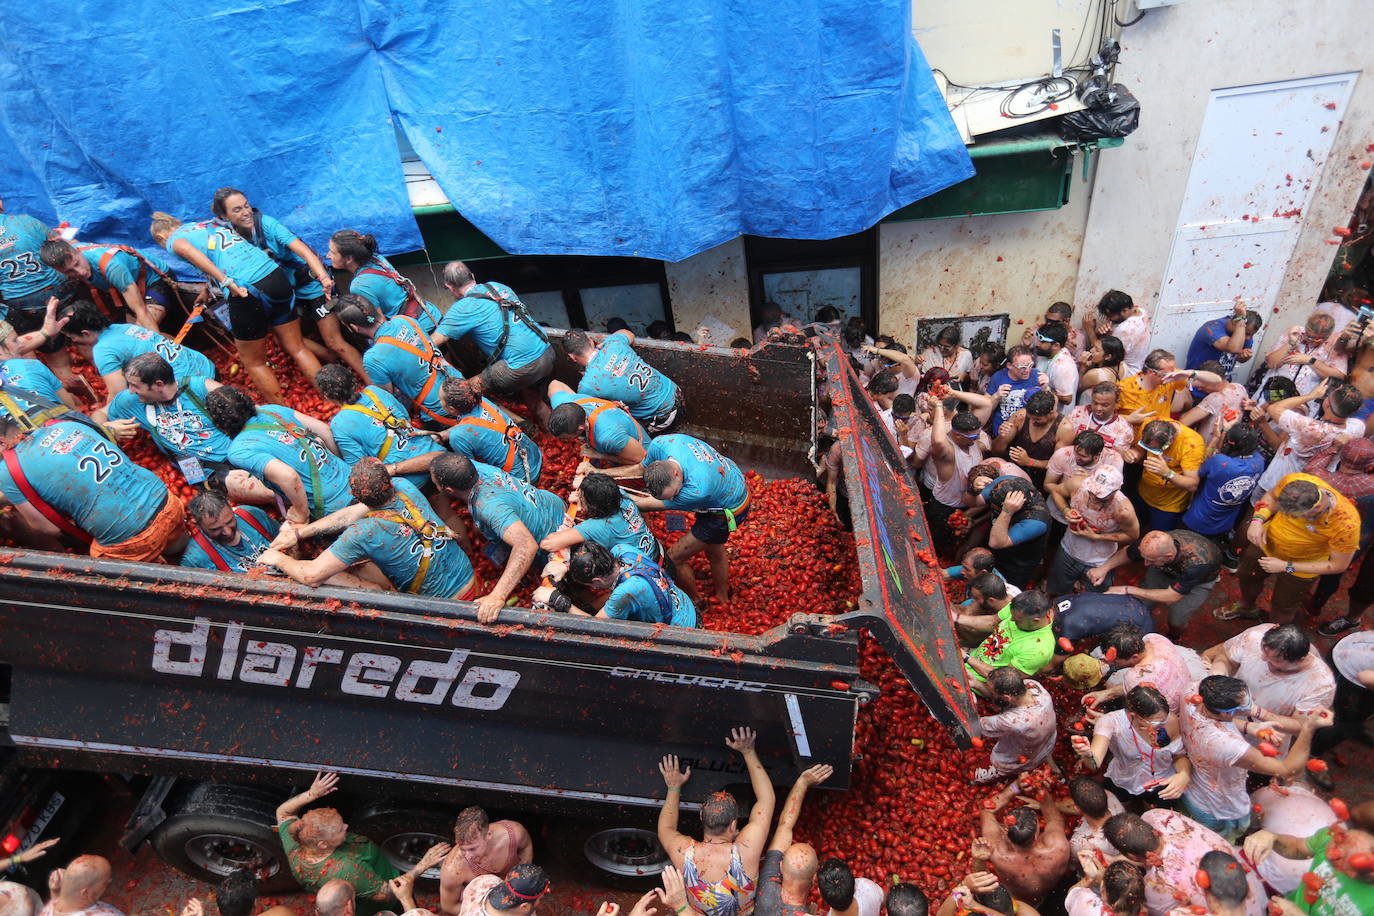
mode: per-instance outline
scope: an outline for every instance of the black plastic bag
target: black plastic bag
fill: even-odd
[[[1098,98],[1102,100],[1096,106],[1067,114],[1061,119],[1060,128],[1061,136],[1067,140],[1078,142],[1111,137],[1124,137],[1136,130],[1139,124],[1140,104],[1134,95],[1121,84],[1112,84],[1107,93],[1099,93]]]

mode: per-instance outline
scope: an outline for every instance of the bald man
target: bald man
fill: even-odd
[[[805,794],[809,788],[822,782],[833,773],[833,767],[816,764],[799,775],[787,798],[771,843],[762,861],[758,880],[754,916],[807,916],[807,904],[818,869],[818,860],[815,850],[805,843],[792,843],[794,827],[799,817]]]
[[[123,916],[121,911],[100,899],[111,883],[111,866],[106,858],[96,855],[82,855],[71,862],[66,868],[53,871],[49,877],[50,900],[41,912],[41,916]]]
[[[351,884],[343,879],[334,879],[325,883],[316,894],[315,903],[318,916],[355,916],[355,892]]]

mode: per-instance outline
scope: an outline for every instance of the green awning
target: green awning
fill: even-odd
[[[1075,144],[1050,134],[984,142],[968,148],[976,169],[975,177],[889,214],[882,222],[906,221],[1039,211],[1057,209],[1069,202],[1075,151],[1082,149],[1086,161],[1096,149],[1121,146],[1124,141],[1120,138],[1103,139],[1087,144]]]

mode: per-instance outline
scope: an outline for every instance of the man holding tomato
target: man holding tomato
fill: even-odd
[[[1039,590],[1030,590],[1016,596],[994,616],[985,615],[979,616],[961,614],[955,617],[956,626],[968,631],[988,633],[987,637],[974,649],[966,653],[966,672],[971,686],[982,695],[988,696],[988,676],[998,667],[1011,666],[1028,676],[1034,676],[1050,662],[1054,653],[1053,616],[1054,612],[1047,597]]]

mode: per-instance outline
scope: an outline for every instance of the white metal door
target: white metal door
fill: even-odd
[[[1168,349],[1182,361],[1198,326],[1229,312],[1238,297],[1268,319],[1296,243],[1302,217],[1320,176],[1358,74],[1343,74],[1212,91],[1204,118],[1153,323],[1152,347]],[[1237,367],[1237,380],[1245,380],[1256,359]]]

